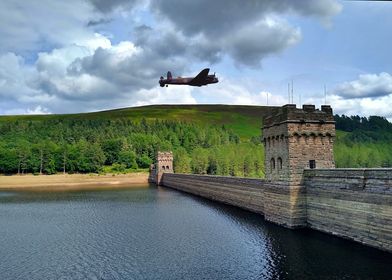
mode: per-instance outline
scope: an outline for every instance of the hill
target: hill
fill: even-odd
[[[260,141],[262,116],[269,114],[274,107],[257,106],[214,105],[155,105],[77,114],[47,115],[0,116],[0,173],[22,173],[27,172],[52,174],[58,172],[90,172],[113,171],[123,172],[148,167],[154,159],[157,150],[174,150],[175,166],[177,172],[186,172],[241,176],[262,177],[264,173],[263,158],[264,151]],[[337,136],[334,149],[336,165],[340,167],[392,167],[392,148],[390,144],[392,137],[392,126],[385,118],[377,117],[364,118],[340,116],[336,115]]]
[[[104,111],[74,114],[27,115],[5,116],[0,116],[0,122],[11,121],[37,121],[60,120],[104,120],[129,119],[138,123],[143,119],[148,121],[159,120],[181,121],[190,122],[200,125],[224,125],[242,138],[245,139],[255,136],[260,135],[261,120],[263,116],[267,114],[275,107],[271,106],[256,106],[234,105],[152,105],[147,106],[124,108]]]

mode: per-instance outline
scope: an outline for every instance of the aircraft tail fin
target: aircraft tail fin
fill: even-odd
[[[167,74],[167,79],[170,80],[172,79],[172,75],[170,71],[168,71]]]

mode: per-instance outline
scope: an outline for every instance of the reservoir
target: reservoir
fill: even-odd
[[[264,221],[263,217],[237,208],[213,202],[169,189],[146,185],[127,189],[62,192],[0,192],[0,279],[230,279],[392,279],[392,255],[339,238],[310,230],[289,230]]]

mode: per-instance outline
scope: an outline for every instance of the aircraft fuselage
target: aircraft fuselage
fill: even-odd
[[[207,68],[203,70],[195,77],[182,77],[172,78],[170,73],[169,71],[167,77],[165,80],[162,76],[159,81],[160,86],[163,87],[169,85],[181,85],[198,86],[198,87],[219,82],[218,78],[214,75],[208,75],[209,69]]]

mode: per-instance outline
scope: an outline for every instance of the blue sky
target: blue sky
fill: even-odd
[[[267,105],[282,105],[288,103],[287,90],[288,83],[294,82],[294,103],[324,104],[324,84],[327,89],[327,101],[339,114],[380,115],[392,120],[392,70],[391,57],[392,3],[373,1],[303,0],[251,0],[247,1],[227,0],[210,1],[206,0],[185,1],[177,0],[116,0],[112,1],[94,0],[72,0],[64,2],[47,0],[37,1],[5,0],[0,5],[0,114],[69,113],[90,111],[151,104],[204,103]],[[170,70],[176,75],[186,76],[196,74],[204,67],[210,67],[220,78],[219,84],[199,88],[177,87],[159,88],[158,78]]]

